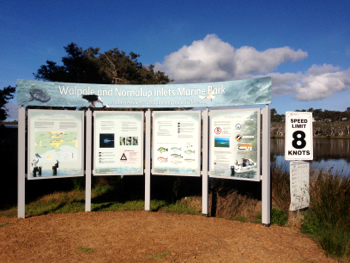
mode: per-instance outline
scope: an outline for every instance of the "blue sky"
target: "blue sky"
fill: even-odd
[[[16,84],[17,79],[34,79],[33,75],[46,60],[61,62],[61,58],[66,55],[63,47],[74,41],[84,49],[91,47],[100,47],[102,52],[116,47],[128,53],[132,51],[141,55],[139,61],[145,65],[154,64],[156,68],[165,72],[178,83],[205,82],[233,80],[265,76],[272,76],[273,94],[271,108],[276,108],[279,114],[298,109],[316,108],[343,111],[350,106],[350,0],[288,1],[150,1],[74,1],[0,0],[0,88]],[[11,117],[16,118],[16,111],[12,111],[15,105],[9,105]]]

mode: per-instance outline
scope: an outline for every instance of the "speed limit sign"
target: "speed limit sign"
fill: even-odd
[[[313,160],[313,139],[312,116],[312,112],[286,112],[285,123],[285,160]]]

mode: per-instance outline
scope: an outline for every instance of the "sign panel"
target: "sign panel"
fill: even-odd
[[[200,164],[201,150],[200,146],[201,130],[201,112],[197,111],[179,112],[180,111],[172,112],[153,112],[153,144],[152,151],[153,155],[152,160],[153,167],[152,174],[165,175],[179,175],[200,176]]]
[[[135,108],[165,108],[196,107],[235,106],[244,105],[267,104],[271,103],[271,77],[265,77],[246,80],[242,80],[223,82],[184,84],[150,85],[118,85],[96,84],[72,83],[53,82],[26,80],[17,80],[17,105],[80,107],[84,106],[99,107],[122,108],[130,107]]]
[[[210,111],[210,141],[210,148],[210,177],[217,177],[221,178],[260,181],[260,109],[243,109],[239,110]]]
[[[312,113],[308,112],[286,112],[285,125],[285,160],[313,160],[313,138],[312,117]]]
[[[309,192],[309,163],[301,161],[294,161],[290,163],[290,188],[291,198],[290,211],[294,211],[305,208],[309,206],[310,199]]]
[[[83,130],[84,124],[84,112],[80,111],[49,110],[28,110],[28,179],[36,179],[84,176],[83,162],[84,136]]]
[[[123,111],[119,112],[115,111],[105,112],[94,111],[94,151],[93,155],[94,165],[94,175],[114,175],[143,174],[143,136],[144,112],[127,112]]]

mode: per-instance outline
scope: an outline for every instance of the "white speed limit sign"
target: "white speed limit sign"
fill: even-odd
[[[312,116],[312,112],[286,112],[285,119],[285,160],[313,160],[313,139]]]

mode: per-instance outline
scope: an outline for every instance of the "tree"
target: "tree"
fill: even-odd
[[[8,103],[9,100],[13,99],[16,88],[15,87],[7,86],[9,87],[5,87],[1,90],[0,91],[0,122],[4,121],[7,117],[8,115],[8,111],[5,107],[5,104]]]
[[[51,81],[67,82],[88,83],[115,84],[165,84],[171,81],[162,71],[154,72],[154,65],[145,66],[137,60],[140,55],[130,51],[128,56],[125,51],[121,51],[117,48],[112,49],[104,53],[100,53],[100,48],[94,48],[90,47],[85,50],[73,43],[64,47],[68,55],[62,58],[62,66],[57,65],[57,63],[52,61],[46,61],[46,65],[42,65],[34,75],[36,79]]]
[[[284,116],[282,113],[282,115],[278,114],[275,108],[271,108],[271,122],[281,122]]]

